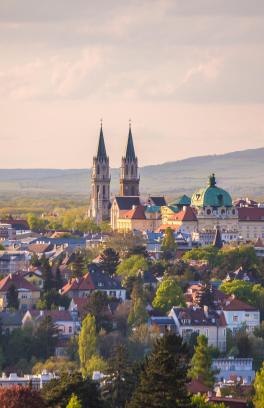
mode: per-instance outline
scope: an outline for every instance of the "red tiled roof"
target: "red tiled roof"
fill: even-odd
[[[190,206],[186,207],[181,211],[172,215],[169,219],[171,220],[182,221],[197,221],[197,219],[196,215],[194,211]]]
[[[30,310],[30,313],[34,320],[40,320],[44,318],[45,317],[50,316],[54,322],[59,321],[72,321],[73,319],[70,312],[67,310],[43,310],[45,311],[33,310],[34,309]]]
[[[122,218],[133,219],[146,219],[145,213],[145,209],[144,206],[140,205],[138,205],[125,213],[122,217]]]
[[[77,309],[80,313],[83,310],[87,303],[88,299],[87,297],[73,297],[72,300],[77,307]]]
[[[155,232],[162,232],[166,230],[167,228],[171,228],[173,231],[177,231],[181,228],[180,227],[179,225],[167,224],[163,224],[161,225],[157,228]]]
[[[256,248],[264,247],[264,245],[263,241],[259,238],[258,238],[254,245],[255,249]]]
[[[229,297],[228,299],[223,302],[223,310],[226,311],[257,311],[258,309],[238,299],[234,297]]]
[[[4,278],[0,281],[0,291],[2,292],[6,292],[13,284],[17,290],[21,289],[25,289],[31,291],[38,291],[39,293],[39,288],[38,288],[24,278],[21,274],[17,273],[13,273],[15,274],[10,274]]]
[[[207,394],[210,390],[210,388],[205,385],[199,380],[194,379],[189,383],[187,384],[187,388],[189,393],[193,395],[195,395],[199,393],[202,394]]]
[[[84,291],[89,290],[93,290],[96,288],[95,287],[92,281],[91,277],[89,273],[88,272],[85,276],[78,278],[71,279],[61,290],[61,293],[64,294],[69,293],[67,292],[76,290],[77,291],[82,290]]]
[[[36,253],[43,253],[52,251],[54,248],[54,246],[50,244],[46,243],[42,244],[32,244],[28,246],[28,250],[31,252]]]
[[[239,221],[263,221],[264,223],[264,208],[254,207],[240,207],[242,208],[238,208],[238,215]]]

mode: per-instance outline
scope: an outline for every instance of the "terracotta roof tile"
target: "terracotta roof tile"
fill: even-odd
[[[21,289],[25,289],[29,291],[38,291],[39,293],[39,288],[38,288],[24,278],[21,274],[17,273],[13,273],[15,274],[10,274],[4,278],[0,281],[0,291],[2,292],[6,292],[13,284],[17,290]]]
[[[122,218],[133,219],[138,219],[142,220],[146,219],[145,212],[145,210],[144,206],[140,205],[138,205],[125,213]]]
[[[196,215],[194,211],[191,207],[186,207],[181,211],[179,212],[174,214],[169,218],[170,220],[183,221],[197,221],[197,219]]]

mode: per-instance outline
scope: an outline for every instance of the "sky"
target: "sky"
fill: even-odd
[[[106,146],[112,168],[119,166],[127,138],[129,119],[131,119],[135,146],[140,166],[178,160],[192,156],[222,153],[264,146],[264,0],[120,0],[0,0],[0,132],[1,168],[86,168],[91,166],[98,139],[100,122],[102,117]]]

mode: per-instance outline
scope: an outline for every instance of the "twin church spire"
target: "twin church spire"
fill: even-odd
[[[93,158],[91,194],[89,214],[90,218],[95,219],[97,223],[110,218],[110,209],[111,205],[110,200],[110,173],[109,158],[107,155],[104,138],[102,124],[101,122],[97,152],[97,155]],[[120,196],[139,196],[139,191],[138,161],[135,152],[131,127],[131,123],[129,123],[129,130],[125,153],[121,160],[120,177]]]

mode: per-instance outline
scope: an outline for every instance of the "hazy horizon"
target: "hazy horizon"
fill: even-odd
[[[102,0],[95,3],[88,0],[62,0],[39,2],[32,0],[12,0],[0,3],[0,100],[1,118],[0,125],[1,157],[0,168],[32,168],[85,169],[91,166],[97,143],[101,117],[103,121],[106,146],[112,168],[119,167],[128,132],[128,122],[131,117],[135,147],[140,166],[165,163],[192,157],[225,153],[263,147],[264,143],[264,2],[260,0],[157,0]]]

